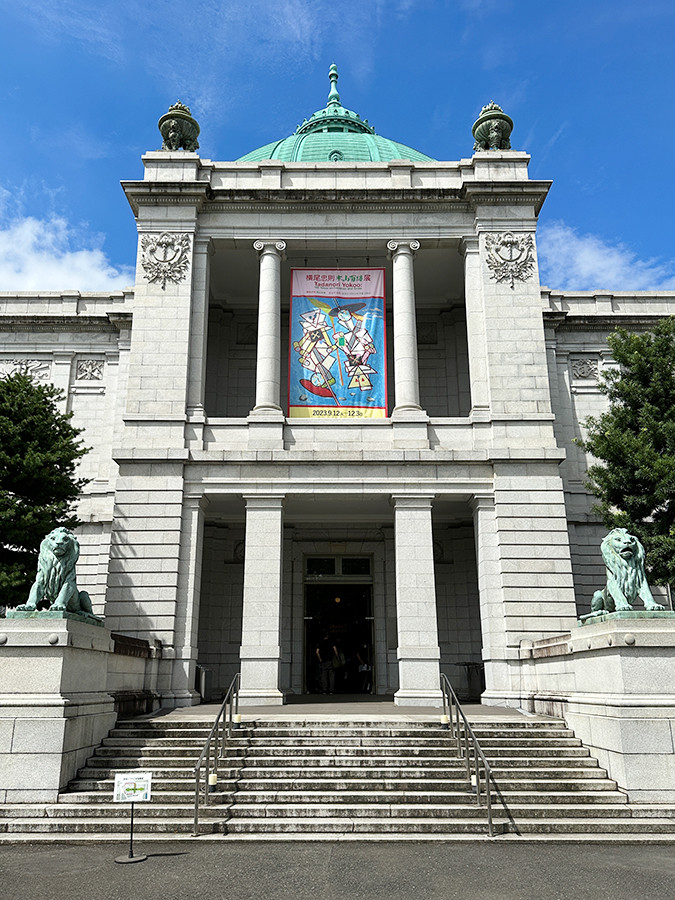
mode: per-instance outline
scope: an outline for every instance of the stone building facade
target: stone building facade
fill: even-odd
[[[605,337],[618,325],[646,330],[662,316],[675,314],[674,294],[562,293],[540,286],[536,247],[537,219],[551,183],[529,179],[527,153],[480,145],[468,159],[442,162],[382,137],[340,103],[333,71],[328,104],[291,136],[233,162],[214,162],[177,146],[143,155],[143,179],[122,183],[139,229],[135,285],[121,294],[2,294],[0,374],[22,369],[60,386],[91,451],[81,463],[89,482],[80,505],[82,555],[77,576],[112,631],[162,644],[156,686],[165,707],[199,703],[199,667],[208,671],[208,696],[220,696],[237,670],[242,672],[242,702],[268,705],[317,688],[313,651],[325,628],[345,646],[355,639],[372,647],[373,690],[399,704],[439,705],[441,670],[464,696],[482,695],[483,703],[517,706],[523,704],[521,646],[571,630],[603,579],[599,527],[584,487],[585,458],[574,442],[586,416],[604,408],[597,375],[611,364]],[[385,268],[389,407],[382,419],[320,421],[287,417],[290,269],[355,267]]]

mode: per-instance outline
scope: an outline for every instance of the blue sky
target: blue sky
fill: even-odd
[[[565,0],[456,0],[449,2],[402,0],[247,0],[115,0],[0,0],[3,28],[0,38],[0,88],[4,121],[0,173],[0,290],[66,289],[107,290],[130,284],[135,252],[135,223],[118,181],[142,178],[141,153],[161,146],[156,121],[177,98],[190,105],[201,126],[201,156],[232,160],[256,147],[291,133],[304,117],[326,104],[329,63],[338,63],[342,103],[370,120],[381,134],[411,145],[436,158],[454,160],[472,155],[471,126],[482,106],[494,98],[514,119],[513,147],[531,153],[530,177],[553,180],[553,188],[541,214],[538,241],[543,282],[556,289],[675,290],[672,165],[675,146],[675,116],[673,110],[675,7],[671,0]]]

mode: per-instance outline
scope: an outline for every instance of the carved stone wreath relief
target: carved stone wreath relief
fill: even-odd
[[[512,290],[516,281],[526,282],[534,271],[534,243],[532,235],[517,235],[509,232],[505,233],[486,234],[486,246],[487,254],[486,261],[491,273],[490,277],[498,283],[508,282]]]
[[[44,359],[16,358],[0,360],[0,379],[18,373],[22,373],[30,376],[39,381],[49,380],[51,372],[51,361]]]
[[[140,242],[142,251],[141,262],[150,283],[158,282],[164,291],[167,282],[179,283],[186,277],[190,262],[190,236],[186,234],[165,232],[158,235],[145,235]]]

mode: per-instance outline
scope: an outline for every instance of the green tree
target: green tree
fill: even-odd
[[[73,506],[86,480],[75,477],[77,462],[87,451],[79,437],[81,431],[71,424],[71,414],[61,414],[56,405],[63,393],[52,385],[36,383],[26,374],[18,373],[0,380],[0,604],[12,606],[25,602],[37,568],[37,557],[41,540],[55,527],[62,526],[73,528],[80,524],[73,512]]]
[[[599,461],[589,468],[589,487],[600,502],[596,508],[608,528],[624,527],[639,538],[645,547],[650,579],[657,584],[675,583],[675,317],[661,321],[651,333],[630,334],[621,328],[609,336],[608,343],[619,368],[607,370],[601,381],[601,389],[610,400],[609,410],[598,417],[591,417],[585,422],[589,438],[580,444]]]

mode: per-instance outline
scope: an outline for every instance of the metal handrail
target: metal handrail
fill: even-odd
[[[230,739],[233,729],[238,723],[233,718],[238,715],[239,703],[240,673],[236,673],[226,693],[214,723],[193,771],[195,777],[194,816],[193,835],[198,835],[199,812],[199,803],[201,788],[201,773],[204,768],[203,805],[208,806],[209,784],[209,776],[212,768],[217,777],[218,760],[222,759],[222,752],[225,741]],[[229,711],[226,718],[228,707]]]
[[[495,780],[492,770],[468,721],[455,692],[447,677],[441,673],[441,689],[443,697],[443,713],[457,746],[457,757],[465,760],[469,790],[473,790],[475,780],[476,801],[478,806],[482,808],[482,790],[480,764],[482,764],[484,776],[488,832],[490,837],[494,837],[494,827],[492,811],[492,784],[509,820],[513,822],[512,816]],[[473,747],[471,753],[469,741]]]

